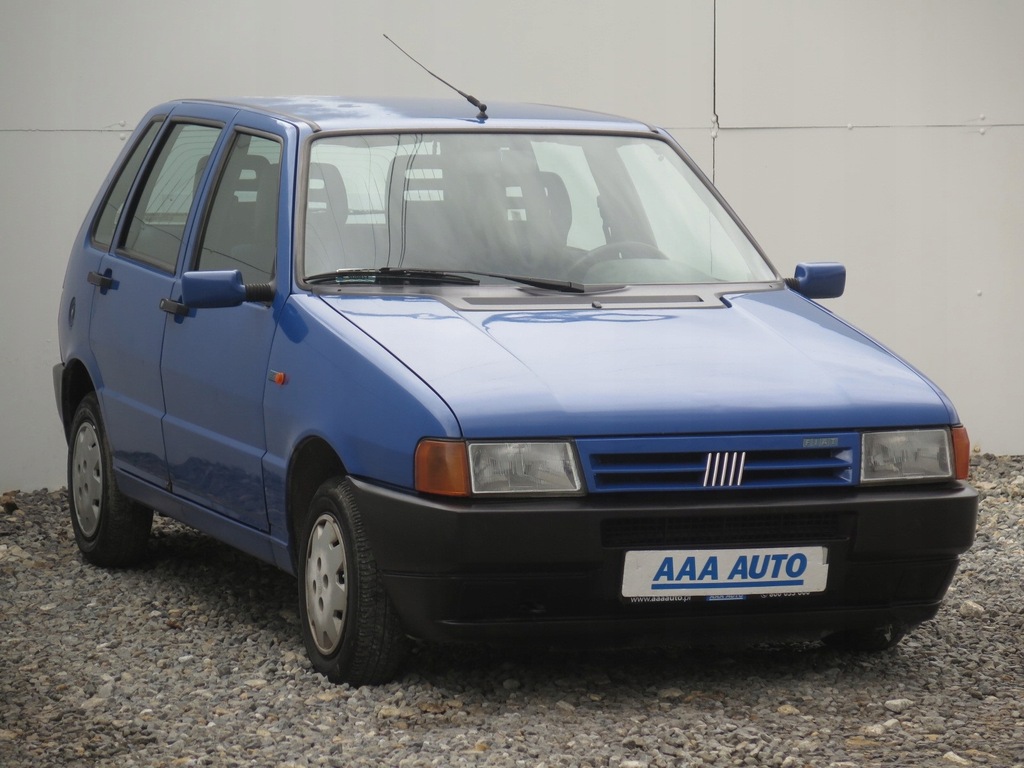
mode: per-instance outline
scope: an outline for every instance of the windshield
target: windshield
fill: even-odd
[[[745,235],[671,146],[657,139],[631,136],[472,133],[349,135],[319,138],[311,146],[305,236],[304,274],[309,277],[339,270],[392,268],[484,272],[596,284],[661,284],[766,281],[775,275]]]

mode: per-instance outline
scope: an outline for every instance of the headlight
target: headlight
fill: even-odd
[[[901,482],[919,480],[942,480],[953,478],[953,459],[951,439],[949,430],[940,428],[916,430],[864,433],[862,437],[861,478],[862,483]]]
[[[425,439],[417,447],[415,461],[415,486],[418,491],[452,496],[520,494],[524,495],[575,494],[583,490],[575,452],[570,442],[562,441],[526,442],[471,442]]]
[[[574,493],[582,490],[574,452],[568,442],[533,442],[487,443],[468,444],[471,483],[473,492],[477,494],[503,494]]]

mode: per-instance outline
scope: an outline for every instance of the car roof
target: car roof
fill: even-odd
[[[316,131],[391,130],[453,130],[476,125],[494,129],[523,130],[592,130],[608,132],[650,132],[654,129],[645,123],[618,116],[584,110],[545,105],[511,102],[496,102],[487,105],[486,119],[481,119],[476,108],[466,100],[450,98],[435,99],[425,98],[353,98],[341,96],[283,96],[279,97],[237,98],[220,100],[198,99],[181,100],[178,104],[211,103],[227,104],[293,121],[306,122]]]

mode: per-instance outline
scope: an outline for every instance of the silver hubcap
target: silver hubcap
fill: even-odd
[[[76,435],[73,447],[71,480],[73,488],[75,514],[81,531],[85,537],[90,538],[95,535],[100,523],[101,505],[103,490],[102,454],[98,432],[92,423],[86,422],[81,425]]]
[[[333,653],[340,643],[347,613],[347,567],[341,531],[336,520],[328,513],[319,517],[313,527],[308,541],[305,573],[306,583],[306,606],[310,631],[318,650],[325,655]]]

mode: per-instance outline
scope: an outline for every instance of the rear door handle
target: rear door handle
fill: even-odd
[[[105,275],[94,271],[90,271],[87,276],[88,283],[98,287],[102,290],[106,290],[112,288],[114,284],[113,278],[109,275]]]

